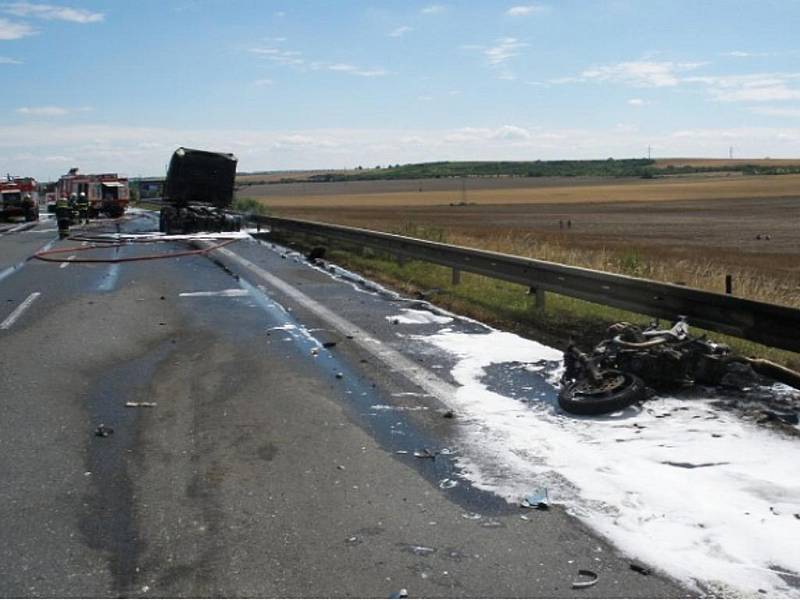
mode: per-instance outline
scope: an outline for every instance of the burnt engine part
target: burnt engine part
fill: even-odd
[[[618,410],[645,399],[647,387],[657,390],[672,390],[691,386],[696,383],[744,390],[759,383],[759,376],[765,376],[800,390],[800,374],[767,360],[747,358],[733,354],[728,346],[699,337],[690,336],[687,322],[682,317],[670,330],[660,330],[656,323],[644,328],[628,323],[617,323],[609,327],[606,339],[595,346],[591,353],[585,354],[571,344],[565,353],[565,371],[562,378],[559,404],[565,411],[577,414],[601,414]]]

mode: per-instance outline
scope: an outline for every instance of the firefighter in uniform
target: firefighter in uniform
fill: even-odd
[[[81,192],[78,199],[77,204],[78,209],[79,213],[79,223],[89,224],[89,203],[85,193]]]
[[[71,220],[71,210],[66,196],[61,196],[56,204],[56,216],[59,235],[60,240],[66,238],[69,234],[69,228]]]

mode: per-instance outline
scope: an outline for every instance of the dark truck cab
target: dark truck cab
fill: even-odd
[[[242,221],[240,216],[225,211],[232,205],[237,161],[233,154],[185,148],[181,147],[173,153],[168,169],[164,190],[164,201],[167,205],[160,210],[160,230],[168,234],[184,234],[198,232],[212,232],[237,231],[241,229]]]

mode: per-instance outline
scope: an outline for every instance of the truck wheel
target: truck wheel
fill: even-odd
[[[569,383],[563,386],[558,397],[560,407],[565,411],[576,415],[600,415],[621,410],[637,402],[644,400],[646,395],[645,385],[639,377],[632,374],[614,370],[607,370],[602,373],[602,378],[600,382],[595,382],[585,379]]]
[[[36,212],[32,210],[26,210],[25,215],[24,217],[26,222],[28,222],[37,221],[39,217],[37,212]]]

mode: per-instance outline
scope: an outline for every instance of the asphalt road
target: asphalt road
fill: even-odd
[[[434,392],[454,384],[443,371],[434,376],[430,358],[396,336],[388,316],[414,302],[365,289],[341,277],[337,279],[272,245],[245,239],[207,255],[111,264],[48,263],[27,259],[39,249],[81,248],[81,241],[58,241],[52,220],[32,227],[0,226],[0,535],[0,595],[6,597],[387,597],[405,588],[411,597],[676,597],[691,594],[668,578],[631,571],[629,560],[561,510],[527,511],[465,483],[443,490],[440,482],[455,474],[451,455],[443,452],[434,459],[415,458],[414,449],[445,450],[454,437],[458,419],[445,419]],[[110,249],[66,252],[67,256],[126,257],[203,247],[178,241]],[[151,215],[94,224],[94,231],[145,231],[158,226]],[[401,394],[418,394],[427,410],[398,412],[373,410],[403,402]],[[596,586],[573,589],[580,568],[599,574]],[[114,430],[107,438],[94,435],[100,423]]]

